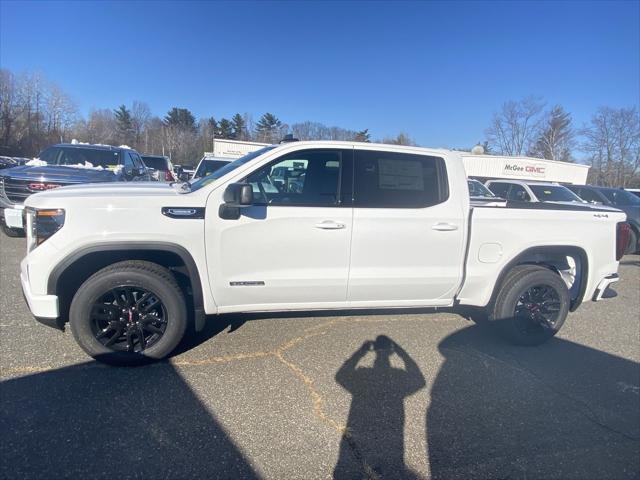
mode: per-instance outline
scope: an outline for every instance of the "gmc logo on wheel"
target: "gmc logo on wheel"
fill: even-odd
[[[39,183],[32,183],[28,184],[28,189],[33,192],[36,192],[43,191],[59,187],[60,185],[55,184]]]

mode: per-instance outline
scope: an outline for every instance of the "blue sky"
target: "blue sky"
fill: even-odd
[[[164,115],[171,106],[188,107],[197,117],[249,112],[256,118],[268,110],[287,123],[311,120],[356,130],[368,127],[376,139],[403,131],[425,146],[465,147],[481,140],[492,114],[504,101],[532,94],[544,97],[549,105],[559,103],[572,113],[577,127],[588,121],[598,106],[637,106],[640,102],[640,2],[351,2],[216,3],[212,2],[17,2],[0,0],[0,65],[16,73],[26,70],[40,71],[70,94],[84,114],[91,108],[113,108],[139,99],[148,102],[155,114]]]

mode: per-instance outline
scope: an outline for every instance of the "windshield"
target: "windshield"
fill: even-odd
[[[250,153],[234,161],[229,163],[210,174],[198,180],[192,184],[190,190],[193,191],[197,190],[209,184],[248,162],[257,157],[277,147],[273,144],[272,146],[268,146]]]
[[[213,173],[219,169],[231,163],[230,161],[218,160],[211,160],[205,159],[200,162],[200,164],[193,178],[198,178],[205,177]]]
[[[570,190],[563,186],[557,185],[535,185],[529,184],[529,186],[540,202],[552,201],[577,202],[583,203],[583,201],[575,194]]]
[[[158,157],[142,156],[143,163],[148,167],[158,170],[167,171],[168,169],[168,163],[166,159],[162,157]]]
[[[491,191],[480,182],[475,180],[468,180],[469,195],[473,197],[481,197],[494,198],[495,196]]]
[[[627,206],[640,205],[640,199],[631,193],[624,190],[618,190],[612,189],[610,190],[603,190],[601,191],[614,205],[619,206]]]
[[[74,166],[79,165],[84,166],[101,167],[107,169],[112,169],[120,164],[120,153],[116,151],[97,149],[81,148],[50,147],[41,152],[39,158],[44,161],[49,165],[70,166]]]

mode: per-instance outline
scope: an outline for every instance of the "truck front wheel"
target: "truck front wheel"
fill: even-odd
[[[523,265],[516,267],[505,277],[492,309],[490,317],[491,323],[501,330],[511,342],[520,345],[540,345],[555,335],[561,328],[569,312],[570,300],[568,289],[561,277],[548,268],[534,265]]]
[[[187,312],[184,297],[171,272],[162,266],[147,261],[123,261],[104,268],[87,279],[78,290],[72,301],[69,314],[71,330],[77,342],[84,351],[95,359],[109,364],[134,365],[164,358],[178,345],[185,333],[187,321]]]

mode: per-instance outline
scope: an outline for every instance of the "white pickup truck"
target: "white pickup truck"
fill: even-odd
[[[575,310],[582,301],[601,300],[608,286],[617,280],[618,263],[627,241],[628,229],[623,212],[589,206],[508,202],[504,207],[470,207],[465,170],[458,152],[398,146],[339,142],[294,142],[260,149],[191,184],[136,183],[70,186],[32,195],[26,202],[28,256],[21,263],[21,282],[30,310],[38,320],[62,329],[68,321],[78,343],[90,356],[109,363],[132,364],[165,357],[179,344],[190,321],[200,330],[208,313],[407,307],[482,307],[491,320],[517,344],[534,345],[546,341],[560,329],[569,311]]]

